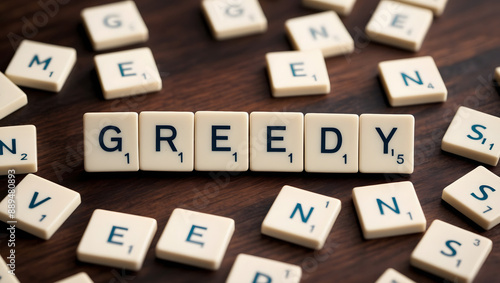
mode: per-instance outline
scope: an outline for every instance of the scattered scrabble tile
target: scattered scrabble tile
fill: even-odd
[[[415,121],[413,115],[399,114],[362,114],[360,117],[360,136],[359,159],[359,171],[363,173],[390,173],[409,174],[413,173],[414,165],[414,133]]]
[[[492,249],[492,241],[487,238],[439,220],[434,220],[421,240],[412,253],[410,261],[411,265],[433,274],[454,282],[472,282]]]
[[[156,256],[161,259],[173,261],[198,267],[214,270],[219,269],[223,258],[235,228],[234,220],[229,218],[176,208],[172,213],[156,247]]]
[[[426,228],[426,220],[414,188],[412,183],[408,181],[391,183],[369,186],[357,187],[353,189],[352,196],[358,217],[363,233],[365,239],[370,239],[394,236],[415,233],[424,232]]]
[[[302,0],[303,5],[311,8],[323,10],[332,10],[343,16],[348,16],[351,12],[356,0]]]
[[[495,71],[495,78],[498,84],[500,84],[500,67],[497,67]]]
[[[305,95],[322,94],[328,94],[330,91],[330,82],[328,73],[322,52],[318,50],[311,50],[309,51],[295,51],[273,52],[266,54],[267,67],[273,96],[279,97]]]
[[[431,24],[434,16],[430,10],[402,3],[394,1],[384,1],[380,2],[366,28],[366,33],[372,40],[416,52],[419,50]]]
[[[83,9],[81,15],[88,34],[92,43],[94,50],[102,50],[114,48],[147,41],[148,39],[148,30],[136,6],[134,1],[122,1]]]
[[[32,174],[28,174],[18,185],[15,193],[16,203],[15,215],[10,214],[8,211],[9,200],[13,199],[11,194],[7,195],[0,204],[0,220],[7,223],[10,221],[17,221],[16,226],[21,229],[36,236],[46,240],[50,239],[52,236],[80,204],[81,200],[79,193]]]
[[[54,282],[57,283],[93,283],[92,279],[90,278],[88,274],[84,272],[81,272],[76,274],[61,280]]]
[[[136,271],[141,269],[143,262],[157,228],[156,220],[152,218],[111,211],[96,209],[93,213],[91,218],[77,249],[77,257],[80,261]]]
[[[225,283],[256,282],[269,282],[297,283],[300,282],[302,272],[301,267],[296,265],[285,263],[278,261],[260,257],[244,254],[239,254],[236,259]]]
[[[442,150],[468,158],[490,165],[496,166],[500,158],[500,118],[462,106],[458,110],[447,130],[443,138],[441,146]]]
[[[20,108],[24,106],[28,103],[27,97],[25,93],[5,76],[4,74],[0,72],[0,119],[1,119],[12,113]]]
[[[255,171],[286,172],[299,172],[303,171],[303,142],[304,126],[303,124],[304,114],[296,112],[252,112],[250,115],[250,170]]]
[[[416,282],[408,278],[394,269],[392,268],[388,268],[378,279],[375,283],[414,283]]]
[[[221,40],[244,36],[252,34],[261,33],[265,32],[267,29],[267,20],[258,1],[256,0],[238,0],[234,1],[216,0],[202,0],[202,9],[213,35],[217,40]]]
[[[289,186],[284,186],[278,195],[262,224],[261,232],[266,235],[318,250],[322,248],[326,240],[341,209],[341,204],[340,200],[308,191]]]
[[[17,283],[21,282],[17,279],[17,277],[11,273],[11,268],[8,267],[4,260],[2,256],[0,256],[0,279],[2,283]],[[15,264],[15,258],[14,260],[14,266]]]
[[[396,0],[398,1],[407,3],[413,5],[428,9],[429,9],[433,12],[435,16],[439,16],[442,15],[448,0]]]
[[[358,115],[352,114],[327,114],[309,113],[305,115],[305,172],[339,173],[354,173],[358,172],[358,156],[359,134],[359,119]]]
[[[149,48],[145,47],[136,49],[98,55],[94,59],[102,88],[104,99],[111,99],[141,94],[158,91],[162,89],[162,80],[159,73],[152,53]]]
[[[332,11],[328,11],[300,17],[287,20],[285,25],[288,36],[295,49],[303,51],[317,49],[321,50],[324,57],[329,57],[344,54],[348,54],[354,52],[354,42],[352,38],[336,13]]]
[[[137,113],[131,112],[122,112],[106,113],[87,113],[83,116],[84,132],[84,169],[88,172],[139,171],[138,129],[138,117]]]
[[[247,171],[249,166],[248,147],[248,124],[248,112],[203,111],[199,111],[195,113],[195,134],[196,138],[195,153],[195,169],[199,171]]]
[[[194,114],[190,112],[142,111],[139,116],[139,147],[140,169],[151,171],[192,171],[194,167]]]
[[[442,199],[451,205],[466,216],[470,218],[484,229],[489,230],[500,223],[500,192],[496,191],[500,189],[500,177],[490,171],[482,166],[478,167],[446,187],[443,191],[442,195]]]
[[[55,92],[59,92],[61,90],[76,62],[76,50],[73,48],[59,46],[43,43],[23,39],[7,68],[5,74],[9,79],[17,85]]]
[[[13,174],[21,174],[37,172],[38,167],[37,158],[37,140],[36,127],[33,125],[23,125],[21,126],[16,126],[0,127],[0,176],[9,174],[9,170],[14,170]]]
[[[428,56],[396,60],[380,62],[378,67],[380,76],[386,93],[391,106],[403,106],[446,101],[447,95],[447,90],[436,65],[432,57]]]

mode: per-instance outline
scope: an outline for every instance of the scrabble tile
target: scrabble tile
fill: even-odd
[[[360,117],[360,137],[359,160],[359,171],[363,173],[390,173],[409,174],[413,173],[414,167],[414,128],[415,121],[413,115],[401,114],[362,114]]]
[[[196,139],[195,146],[195,169],[199,171],[247,171],[249,166],[248,151],[249,138],[248,127],[248,112],[205,111],[198,111],[195,115],[195,133]]]
[[[372,16],[365,30],[371,40],[416,52],[421,46],[433,19],[433,15],[430,10],[402,3],[394,1],[381,1]]]
[[[194,114],[190,112],[142,111],[139,116],[139,147],[140,169],[150,171],[192,171],[194,167]]]
[[[255,171],[278,172],[303,172],[303,121],[304,117],[302,113],[296,112],[252,112],[250,115],[250,170]]]
[[[411,265],[433,274],[454,282],[472,282],[492,249],[492,241],[487,238],[439,220],[434,220],[429,228],[412,253],[410,261]]]
[[[12,195],[7,195],[0,204],[0,220],[4,222],[13,221],[17,221],[16,227],[36,236],[46,240],[50,239],[52,236],[81,203],[81,199],[79,193],[32,174],[28,174],[17,186],[15,195],[16,201],[16,210],[14,216],[8,213],[8,205]]]
[[[229,218],[177,208],[172,213],[156,247],[156,256],[161,259],[168,260],[194,266],[214,270],[219,269],[223,258],[235,228],[234,220]]]
[[[309,51],[294,51],[272,52],[266,54],[267,68],[273,96],[278,97],[323,94],[328,94],[330,91],[330,84],[329,77],[325,62],[321,51],[317,50],[311,50]]]
[[[16,126],[0,127],[0,175],[7,175],[10,170],[14,170],[15,174],[36,173],[38,168],[37,157],[37,140],[36,127],[33,125],[22,125],[20,126]]]
[[[483,228],[487,230],[491,229],[500,223],[500,177],[490,171],[482,166],[478,167],[454,182],[445,188],[442,193],[442,199],[451,205],[466,216],[471,219]]]
[[[495,78],[498,84],[499,83],[500,85],[500,67],[497,67],[495,71]]]
[[[431,10],[434,14],[435,16],[439,16],[442,15],[448,0],[396,0],[398,1],[406,3]]]
[[[351,12],[356,0],[302,0],[302,4],[307,7],[316,9],[325,10],[332,10],[343,16],[348,16]]]
[[[10,274],[11,268],[8,267],[2,256],[0,256],[0,279],[2,283],[18,283],[20,282],[17,278],[16,276],[11,273]]]
[[[378,67],[381,80],[391,106],[403,106],[446,101],[447,95],[447,90],[436,65],[432,57],[428,56],[396,60],[380,62]]]
[[[297,50],[304,51],[318,49],[322,51],[324,57],[330,57],[343,54],[348,54],[354,52],[354,42],[338,15],[333,10],[314,14],[291,19],[287,20],[285,25],[288,36],[293,46]]]
[[[412,183],[408,181],[389,183],[377,185],[358,187],[354,188],[352,194],[354,204],[363,233],[365,239],[371,239],[423,232],[426,230],[426,220],[414,188]]]
[[[152,53],[149,48],[145,47],[136,49],[98,55],[94,59],[99,77],[104,98],[107,99],[113,99],[158,91],[162,89],[162,81],[159,73]]]
[[[115,3],[107,4],[83,9],[81,14],[84,24],[93,46],[94,50],[102,50],[125,46],[137,43],[148,41],[148,30],[136,6],[134,1],[121,1]]]
[[[414,283],[416,282],[408,278],[394,269],[392,268],[388,268],[378,279],[375,283]]]
[[[336,173],[358,173],[359,121],[358,115],[352,114],[330,114],[308,113],[305,117],[305,172]]]
[[[217,40],[221,40],[244,36],[252,34],[262,33],[267,30],[267,20],[258,1],[256,0],[202,0],[202,9],[213,35]]]
[[[14,112],[27,104],[28,100],[26,94],[18,87],[7,78],[4,74],[0,72],[0,119],[1,119]]]
[[[313,249],[319,250],[323,247],[326,240],[341,209],[341,204],[340,200],[308,191],[289,186],[284,186],[281,190],[264,220],[261,228],[261,232],[266,235],[290,242]]]
[[[269,282],[296,283],[300,282],[302,272],[301,267],[296,265],[285,263],[278,261],[246,254],[239,254],[236,259],[225,283],[256,282]]]
[[[442,150],[468,158],[490,165],[496,166],[500,158],[500,118],[462,106],[458,110],[448,128],[443,138],[441,146]]]
[[[138,117],[137,113],[131,112],[120,112],[104,113],[87,113],[83,115],[84,133],[84,167],[87,172],[104,172],[127,171],[139,171],[138,128]]]
[[[54,282],[57,283],[93,283],[92,279],[90,278],[88,274],[84,272],[81,272],[76,274],[61,280]]]
[[[157,224],[155,219],[147,217],[105,210],[99,209],[94,210],[94,211],[77,249],[77,257],[80,261],[136,271],[140,270],[149,247],[157,229]]]

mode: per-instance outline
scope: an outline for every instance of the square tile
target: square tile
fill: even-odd
[[[236,259],[225,283],[256,282],[269,282],[296,283],[300,282],[302,271],[300,266],[269,259],[245,254],[239,254]]]
[[[396,0],[398,1],[406,3],[423,8],[425,8],[431,10],[434,14],[434,16],[438,16],[442,15],[448,0]]]
[[[16,126],[0,127],[0,175],[7,175],[10,170],[14,170],[15,174],[36,173],[38,168],[37,157],[37,140],[36,127],[33,125],[22,125],[20,126]]]
[[[495,78],[498,84],[499,83],[500,85],[500,67],[497,67],[495,71]]]
[[[2,283],[18,283],[20,282],[15,275],[11,273],[11,268],[9,268],[3,258],[3,257],[0,256],[0,278],[2,281]],[[14,265],[15,263],[15,258],[14,260]],[[7,256],[10,257],[11,255]]]
[[[92,279],[88,276],[88,274],[84,272],[81,272],[76,274],[61,280],[54,282],[57,283],[93,283]]]
[[[156,256],[161,259],[168,260],[194,266],[214,270],[219,269],[229,243],[234,232],[235,226],[234,220],[229,218],[177,208],[172,213],[156,247]]]
[[[325,10],[332,10],[343,16],[348,16],[351,12],[356,0],[302,0],[302,4],[307,7],[316,9]]]
[[[0,72],[0,119],[5,117],[14,112],[28,103],[27,97],[25,93],[5,76],[4,74]]]
[[[388,268],[378,279],[375,283],[414,283],[416,282],[408,278],[394,269],[392,268]]]
[[[23,40],[16,51],[4,74],[11,80],[11,81],[20,86],[30,87],[47,91],[58,92],[61,90],[76,62],[76,50],[73,48],[65,47],[43,43],[27,40]]]

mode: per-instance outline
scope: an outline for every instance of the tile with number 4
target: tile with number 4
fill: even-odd
[[[245,254],[239,254],[236,259],[225,283],[256,282],[267,282],[296,283],[300,282],[302,271],[300,266],[269,259]]]

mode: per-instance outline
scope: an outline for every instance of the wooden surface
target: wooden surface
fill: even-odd
[[[121,49],[143,46],[151,47],[163,79],[163,89],[157,93],[109,101],[103,100],[93,60],[97,53],[92,50],[79,16],[83,8],[110,1],[61,1],[57,12],[44,19],[38,1],[10,0],[0,2],[0,70],[4,72],[15,51],[7,36],[12,33],[38,41],[74,47],[78,55],[77,63],[61,92],[56,94],[25,88],[29,101],[27,106],[0,121],[0,126],[34,124],[38,132],[39,175],[81,193],[82,203],[48,242],[17,230],[16,271],[21,282],[51,282],[85,270],[95,282],[224,282],[238,253],[247,253],[299,265],[303,270],[303,282],[374,282],[387,267],[393,267],[419,283],[443,280],[409,266],[410,255],[423,234],[416,234],[368,241],[363,239],[351,197],[352,187],[405,180],[413,181],[429,225],[437,218],[490,238],[493,242],[493,250],[478,275],[476,282],[490,282],[498,280],[500,261],[500,226],[486,232],[440,199],[443,188],[477,166],[476,162],[440,151],[441,140],[458,107],[463,105],[500,117],[499,87],[492,79],[495,66],[500,66],[499,6],[496,0],[450,0],[441,18],[435,19],[420,51],[414,53],[371,42],[364,35],[363,31],[378,1],[358,0],[351,15],[341,18],[357,44],[354,54],[326,59],[333,90],[329,95],[272,99],[265,69],[266,52],[292,49],[284,33],[284,20],[315,12],[301,6],[299,0],[260,0],[269,24],[269,30],[263,34],[219,42],[213,39],[196,0],[141,0],[136,2],[150,32],[149,42]],[[130,111],[139,112],[144,110],[186,110],[289,111],[339,113],[410,113],[416,117],[415,148],[415,172],[410,176],[374,174],[246,173],[231,174],[216,172],[170,173],[166,172],[104,173],[84,173],[82,150],[82,114],[93,111]],[[80,262],[76,258],[76,249],[93,211],[98,208],[152,217],[158,221],[158,229],[141,270],[133,272]],[[156,259],[153,251],[172,210],[178,207],[234,218],[236,229],[219,271],[209,271]],[[338,198],[342,201],[342,210],[322,250],[318,252],[262,235],[260,231],[261,223],[280,189],[286,184]],[[449,92],[446,103],[396,108],[389,106],[377,75],[377,64],[382,60],[433,55]],[[0,252],[5,258],[8,252],[6,223],[0,225]],[[37,31],[22,30],[26,21],[39,24]],[[0,177],[1,197],[6,195],[7,177]],[[499,175],[500,167],[485,166]]]

